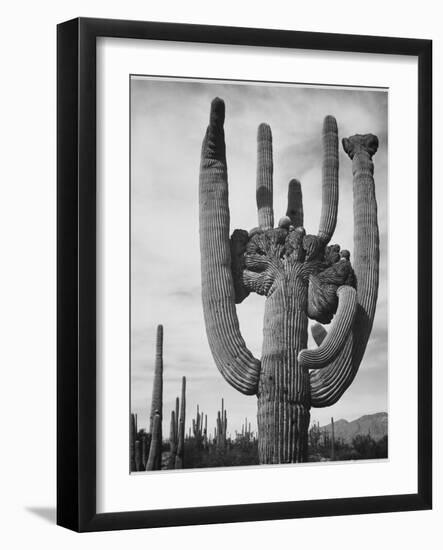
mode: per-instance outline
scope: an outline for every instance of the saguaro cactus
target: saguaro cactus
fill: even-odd
[[[170,446],[170,451],[168,463],[168,469],[175,469],[175,464],[177,452],[178,436],[178,422],[176,416],[175,411],[171,411],[170,434],[169,442]]]
[[[136,439],[137,435],[135,415],[132,412],[130,415],[130,425],[129,429],[130,433],[130,443],[129,447],[130,459],[130,471],[136,471],[135,451]]]
[[[186,411],[186,377],[182,377],[182,385],[180,407],[180,415],[178,427],[178,439],[175,466],[176,469],[180,469],[184,467],[184,449],[185,433]]]
[[[216,439],[217,447],[222,450],[226,449],[227,433],[227,413],[224,407],[224,400],[222,397],[221,407],[221,411],[217,411],[216,428],[215,435]]]
[[[322,207],[317,235],[308,235],[303,227],[303,211],[301,185],[295,178],[289,184],[287,212],[275,229],[273,220],[272,137],[270,126],[263,124],[258,127],[257,202],[259,227],[249,230],[235,230],[229,238],[228,182],[224,132],[225,104],[218,97],[212,102],[209,125],[202,146],[199,193],[200,199],[200,235],[203,308],[208,339],[215,363],[226,380],[241,393],[258,396],[258,415],[259,459],[262,464],[306,461],[310,407],[326,407],[336,402],[352,382],[361,362],[372,327],[378,289],[379,242],[372,158],[378,147],[377,137],[357,135],[343,141],[344,149],[352,160],[354,204],[354,270],[351,266],[349,252],[329,243],[335,230],[338,206],[338,129],[333,116],[325,117],[323,128]],[[262,357],[259,361],[248,349],[240,332],[235,304],[244,300],[251,291],[266,296],[264,320]],[[308,317],[326,325],[332,321],[331,329],[316,350],[307,350]]]
[[[202,448],[204,442],[203,419],[203,413],[200,413],[199,409],[199,405],[197,405],[196,418],[192,420],[192,429],[196,445],[198,448]]]
[[[147,471],[156,470],[161,470],[161,448],[162,444],[161,433],[162,433],[161,426],[161,419],[160,415],[158,411],[155,412],[153,420],[151,442],[146,468]]]
[[[149,453],[148,434],[144,433],[142,436],[141,440],[142,456],[142,469],[145,471]]]
[[[154,379],[152,395],[150,419],[150,424],[151,444],[147,463],[146,470],[161,470],[161,464],[162,428],[163,394],[163,325],[158,325],[157,329],[156,344],[155,367]],[[157,454],[152,455],[153,451]]]

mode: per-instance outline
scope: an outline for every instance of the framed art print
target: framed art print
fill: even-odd
[[[79,531],[87,531],[426,509],[431,507],[431,262],[431,41],[422,40],[78,18],[58,26],[58,524]]]

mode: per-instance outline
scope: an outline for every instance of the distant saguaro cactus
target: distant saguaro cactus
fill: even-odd
[[[203,420],[204,416],[202,412],[200,414],[199,405],[197,405],[196,417],[192,421],[192,429],[197,448],[202,448],[204,443],[204,437]]]
[[[149,453],[149,451],[148,434],[144,433],[141,439],[142,451],[142,469],[145,471]]]
[[[182,385],[180,407],[180,415],[178,427],[178,437],[176,458],[175,465],[175,469],[180,469],[184,467],[184,450],[185,432],[186,410],[186,377],[183,376],[182,381]]]
[[[132,412],[130,415],[130,425],[129,429],[130,433],[130,471],[136,471],[135,451],[136,439],[137,435],[135,415]]]
[[[301,184],[294,179],[289,184],[287,213],[274,229],[272,138],[270,126],[263,124],[258,127],[257,202],[259,227],[249,230],[235,230],[230,239],[227,167],[224,132],[225,104],[220,98],[212,101],[209,124],[202,146],[199,193],[200,197],[200,240],[203,307],[208,341],[217,367],[228,382],[241,393],[258,396],[259,459],[261,463],[306,462],[310,407],[325,407],[335,403],[352,382],[361,362],[372,327],[378,290],[379,241],[372,157],[378,148],[378,139],[372,135],[357,135],[343,141],[343,147],[352,160],[354,205],[354,270],[351,266],[349,252],[329,243],[336,227],[338,204],[338,129],[333,116],[325,117],[323,128],[322,205],[319,228],[316,235],[307,235],[304,227]],[[257,360],[248,349],[240,332],[235,304],[244,300],[251,291],[266,296],[262,358]],[[314,350],[307,350],[308,317],[332,327],[320,345]]]
[[[217,415],[216,424],[215,438],[216,438],[217,447],[222,450],[226,449],[227,431],[227,413],[224,407],[224,400],[222,397],[221,407],[221,411],[218,411]]]
[[[169,440],[170,448],[170,453],[168,463],[168,469],[175,469],[175,464],[177,452],[178,436],[178,422],[176,416],[175,411],[171,411],[170,434]]]
[[[146,470],[148,471],[161,469],[161,448],[162,444],[161,431],[161,419],[160,415],[158,411],[155,412],[153,421],[152,430],[151,435],[152,433],[151,443],[147,462],[146,466]]]
[[[155,367],[151,406],[150,421],[151,444],[147,463],[146,470],[161,470],[161,464],[162,430],[163,400],[163,326],[159,324],[157,328],[156,343]],[[153,456],[151,456],[153,452],[157,453]]]

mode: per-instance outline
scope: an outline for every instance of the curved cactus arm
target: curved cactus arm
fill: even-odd
[[[210,347],[215,363],[226,380],[237,390],[247,395],[256,394],[260,369],[260,363],[247,348],[241,335],[235,305],[235,294],[231,269],[231,258],[229,236],[229,214],[227,169],[223,123],[225,112],[224,102],[216,97],[211,104],[210,122],[203,142],[200,171],[199,200],[202,297],[206,330]]]
[[[311,404],[315,407],[324,407],[334,404],[351,384],[359,368],[372,328],[378,293],[379,269],[379,235],[377,219],[377,207],[373,174],[374,169],[372,159],[378,147],[377,136],[369,135],[356,135],[343,140],[343,148],[352,160],[354,209],[354,268],[357,286],[357,310],[352,330],[342,351],[328,367],[310,372],[311,392]]]
[[[320,369],[328,366],[338,355],[342,349],[350,333],[355,316],[357,304],[355,289],[349,286],[342,286],[337,289],[338,303],[338,307],[331,329],[320,346],[315,349],[304,349],[299,354],[298,359],[301,366],[310,369]]]
[[[260,228],[267,229],[273,228],[274,224],[273,201],[273,163],[272,136],[271,127],[267,124],[263,123],[259,125],[257,133],[257,167],[256,190],[256,197],[258,213],[258,223]]]
[[[338,177],[339,162],[338,158],[338,132],[336,120],[333,116],[328,116],[324,119],[322,136],[323,146],[322,185],[322,205],[318,236],[327,244],[332,237],[335,230],[337,220],[338,200],[339,196]]]
[[[378,138],[370,133],[366,135],[356,135],[343,140],[343,148],[352,160],[354,208],[354,244],[353,265],[356,277],[358,302],[360,307],[360,313],[357,318],[358,326],[358,333],[360,340],[358,358],[363,355],[371,330],[377,302],[379,279],[379,234],[377,218],[377,206],[373,176],[374,168],[372,157],[378,149]]]
[[[303,227],[304,219],[303,205],[302,196],[301,184],[297,179],[293,179],[289,182],[288,191],[288,203],[286,215],[290,218],[292,224],[295,228],[299,227]]]
[[[328,334],[325,328],[321,324],[317,323],[311,327],[311,332],[315,342],[319,347]]]
[[[311,397],[311,407],[320,408],[330,406],[337,402],[352,382],[357,371],[353,369],[352,355],[353,341],[352,333],[345,342],[341,352],[331,364],[325,368],[312,370],[310,373]]]

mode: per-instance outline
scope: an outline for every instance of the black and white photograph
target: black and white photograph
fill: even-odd
[[[129,472],[301,464],[390,459],[388,448],[388,185],[388,90],[384,88],[346,87],[304,83],[233,81],[130,75],[130,351]]]
[[[428,0],[404,6],[379,0],[357,6],[343,0],[298,3],[222,1],[108,2],[103,0],[23,1],[3,5],[2,58],[2,226],[2,419],[1,487],[3,548],[25,550],[41,543],[48,550],[143,548],[209,550],[328,546],[328,550],[433,549],[442,538],[443,484],[438,482],[442,453],[443,315],[443,256],[439,251],[443,242],[443,165],[436,152],[442,152],[443,36],[439,4]]]

